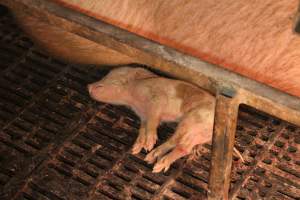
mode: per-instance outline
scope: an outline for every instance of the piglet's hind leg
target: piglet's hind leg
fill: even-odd
[[[180,123],[175,133],[166,143],[173,144],[173,150],[162,157],[162,153],[163,154],[170,150],[164,144],[158,147],[158,152],[155,148],[150,154],[146,156],[146,161],[151,161],[158,160],[153,169],[153,172],[167,171],[172,163],[178,159],[191,153],[192,149],[196,145],[205,143],[211,140],[212,136],[213,124],[213,112],[207,108],[198,108],[188,113],[187,114]]]
[[[184,156],[189,154],[190,152],[185,149],[186,148],[179,146],[181,145],[177,145],[171,152],[166,155],[156,163],[153,169],[153,172],[156,173],[162,171],[163,169],[165,173],[169,168],[172,163],[178,159]]]
[[[171,150],[176,146],[175,141],[170,139],[161,145],[154,149],[149,153],[147,155],[144,160],[150,164],[152,164],[158,160]]]
[[[180,124],[174,135],[166,142],[152,151],[150,154],[146,156],[146,161],[153,161],[157,160],[157,162],[154,166],[153,171],[155,173],[157,173],[163,170],[163,171],[167,171],[172,163],[176,161],[178,159],[189,154],[194,145],[193,142],[194,137],[195,139],[195,134],[191,132],[192,131],[186,129],[187,127]]]

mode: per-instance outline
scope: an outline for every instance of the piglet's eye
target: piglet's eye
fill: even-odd
[[[105,85],[99,84],[98,85],[97,84],[95,88],[103,87]]]
[[[110,84],[115,85],[120,85],[120,81],[119,80],[115,80],[110,82],[112,83]]]

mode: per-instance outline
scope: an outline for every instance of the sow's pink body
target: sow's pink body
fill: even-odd
[[[214,119],[215,97],[203,90],[183,81],[169,79],[160,77],[145,69],[139,68],[122,67],[113,70],[105,77],[99,81],[88,85],[88,89],[91,97],[95,100],[113,104],[128,106],[135,111],[141,119],[141,125],[138,137],[132,149],[132,154],[137,154],[143,149],[151,152],[147,154],[145,160],[149,163],[156,163],[154,167],[153,172],[167,171],[171,164],[176,160],[190,153],[195,145],[202,144],[211,141],[212,137]],[[173,136],[163,144],[153,149],[157,139],[157,128],[161,122],[178,120],[179,124]]]

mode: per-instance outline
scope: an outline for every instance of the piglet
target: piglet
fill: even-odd
[[[95,100],[112,104],[129,106],[141,118],[141,126],[139,130],[139,134],[132,149],[132,154],[137,154],[143,149],[149,152],[145,158],[148,163],[155,163],[153,172],[167,171],[172,163],[183,156],[190,154],[195,145],[202,144],[211,141],[213,130],[215,102],[215,97],[203,90],[191,84],[179,80],[175,80],[161,77],[143,68],[122,67],[111,70],[109,74],[99,81],[88,85],[88,90],[91,97]],[[157,129],[160,123],[174,121],[179,122],[178,126],[173,136],[163,144],[154,149],[153,148],[157,140]]]

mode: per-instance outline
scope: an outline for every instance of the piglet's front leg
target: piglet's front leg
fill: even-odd
[[[132,153],[134,154],[138,154],[142,149],[143,148],[147,151],[151,151],[153,148],[157,140],[157,127],[159,126],[160,120],[160,113],[159,109],[151,109],[150,113],[149,111],[149,116],[147,117],[147,121],[142,121],[141,124],[138,137],[134,145],[133,144]]]
[[[141,124],[139,131],[139,133],[134,145],[133,146],[132,150],[132,154],[137,154],[141,151],[145,144],[146,138],[146,122],[144,121],[142,121]]]

